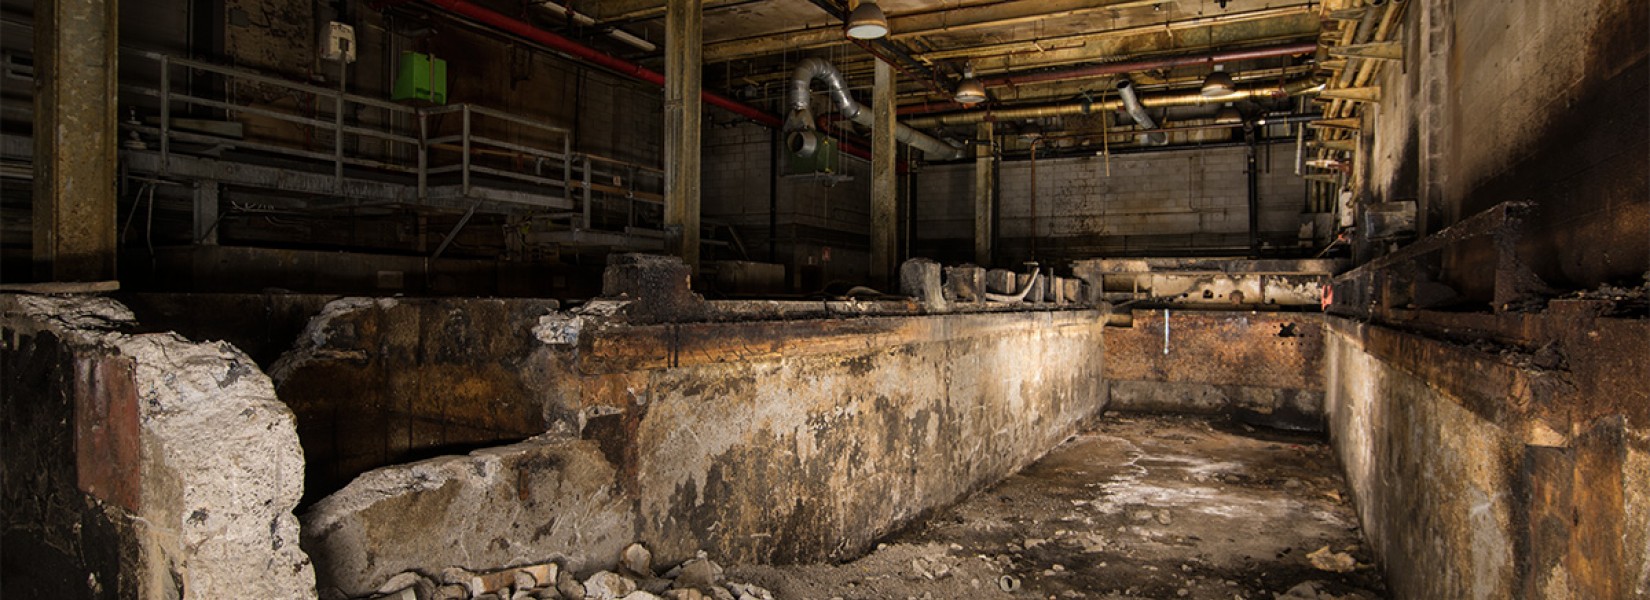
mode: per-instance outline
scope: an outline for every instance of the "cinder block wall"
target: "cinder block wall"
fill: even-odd
[[[1111,157],[1109,175],[1104,157],[1041,159],[1036,164],[1037,219],[1033,230],[1030,161],[1003,162],[999,169],[1001,200],[998,218],[999,264],[1012,265],[1031,258],[1030,235],[1036,231],[1038,259],[1071,260],[1098,256],[1248,253],[1246,149],[1239,146],[1118,155]],[[942,259],[972,260],[973,212],[973,164],[931,166],[917,174],[918,255],[932,255]],[[1272,144],[1259,147],[1260,231],[1264,242],[1273,246],[1295,246],[1306,194],[1302,180],[1293,174],[1293,144]],[[961,249],[968,250],[966,257],[946,257]],[[1266,152],[1272,153],[1268,172]]]

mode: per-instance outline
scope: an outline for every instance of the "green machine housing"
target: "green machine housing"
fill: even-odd
[[[417,100],[436,104],[445,104],[447,97],[446,74],[446,61],[423,53],[411,52],[401,52],[398,73],[392,92],[392,100],[399,101]]]
[[[786,152],[788,159],[786,174],[793,175],[800,175],[820,173],[837,173],[840,169],[839,162],[840,156],[835,139],[820,134],[817,138],[817,145],[812,153],[805,157],[794,151]]]

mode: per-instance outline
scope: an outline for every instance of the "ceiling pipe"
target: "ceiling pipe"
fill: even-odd
[[[1012,73],[980,78],[987,87],[999,87],[1051,81],[1060,81],[1128,73],[1147,70],[1206,65],[1229,62],[1291,56],[1316,52],[1318,45],[1316,41],[1211,53],[1199,55],[1169,57],[1118,62],[1068,69],[1022,73]]]
[[[422,0],[427,4],[519,37],[541,44],[551,49],[631,78],[662,86],[666,80],[663,74],[589,47],[568,38],[545,30],[465,0]],[[785,122],[779,117],[714,92],[704,91],[701,96],[704,102],[750,119],[754,122],[775,129],[781,128]],[[869,160],[870,150],[854,145],[842,144],[843,152]]]
[[[922,129],[944,126],[970,125],[986,121],[1004,121],[1087,114],[1125,109],[1123,101],[1117,98],[1101,101],[1082,101],[1059,104],[961,112],[925,116],[906,120],[905,125]],[[1317,88],[1322,83],[1311,78],[1304,78],[1286,84],[1240,89],[1231,94],[1219,96],[1203,96],[1200,91],[1139,97],[1141,105],[1147,108],[1217,105],[1229,102],[1263,99],[1279,99],[1304,94]]]
[[[583,27],[593,27],[598,24],[594,19],[567,6],[562,5],[553,0],[546,0],[538,5]],[[657,45],[629,33],[618,27],[607,28],[606,33],[609,37],[637,48],[645,52],[652,52],[657,50]]]
[[[807,137],[815,131],[814,119],[811,110],[811,84],[816,80],[823,82],[832,101],[844,117],[867,127],[874,126],[874,117],[871,111],[853,99],[840,72],[827,61],[817,58],[807,58],[798,63],[793,73],[789,102],[792,118],[787,128],[792,131],[787,137],[787,144],[792,150],[806,156],[809,148],[817,147],[817,143]],[[908,125],[895,123],[895,140],[922,151],[928,160],[950,160],[963,158],[963,149],[918,131]]]

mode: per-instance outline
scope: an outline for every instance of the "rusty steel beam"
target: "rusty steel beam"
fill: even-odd
[[[118,84],[118,21],[116,0],[36,0],[33,48],[35,57],[33,209],[33,265],[36,278],[48,281],[104,281],[115,280],[117,243],[115,182],[117,159],[116,89]]]
[[[668,250],[680,257],[694,275],[698,275],[700,251],[700,190],[702,94],[701,85],[702,12],[700,0],[669,0],[666,18],[666,65],[664,106],[665,156],[665,204],[664,213]]]

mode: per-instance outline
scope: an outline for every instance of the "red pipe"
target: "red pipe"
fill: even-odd
[[[1191,56],[1181,56],[1110,63],[1070,69],[1019,74],[1005,74],[980,79],[987,86],[1008,86],[1030,83],[1118,74],[1136,71],[1287,56],[1315,52],[1319,48],[1316,42],[1300,43],[1221,52]]]
[[[661,86],[665,84],[665,75],[636,64],[599,51],[557,34],[543,30],[516,19],[464,0],[425,0],[426,2],[451,12],[541,44],[553,49],[627,76]],[[705,90],[701,95],[704,102],[743,116],[771,128],[780,128],[784,121],[778,117],[730,98]]]
[[[631,62],[607,54],[560,35],[540,29],[529,24],[465,0],[423,0],[432,5],[526,39],[624,75],[661,86],[665,83],[664,75]],[[784,122],[781,118],[733,99],[708,91],[701,91],[701,98],[706,103],[748,118],[757,123],[775,129],[782,129]],[[871,150],[844,140],[840,147],[843,152],[867,160],[871,159]]]

